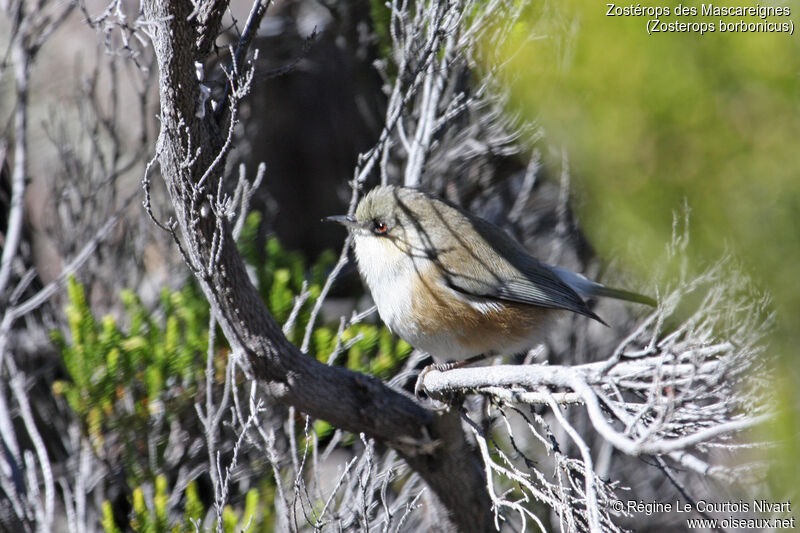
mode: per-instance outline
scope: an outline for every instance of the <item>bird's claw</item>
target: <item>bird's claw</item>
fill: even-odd
[[[421,394],[425,392],[424,381],[425,376],[432,371],[436,371],[443,372],[449,370],[458,366],[458,363],[452,362],[447,363],[438,363],[429,365],[423,368],[419,375],[415,384],[414,391],[416,398],[422,398]]]

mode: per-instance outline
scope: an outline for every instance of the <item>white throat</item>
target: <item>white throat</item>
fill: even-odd
[[[415,268],[412,259],[390,242],[378,237],[355,234],[354,239],[354,248],[360,273],[368,286],[381,318],[392,332],[406,338],[405,333],[409,333],[412,309],[411,294]]]

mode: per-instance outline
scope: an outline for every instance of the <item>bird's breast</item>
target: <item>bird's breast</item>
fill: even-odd
[[[356,237],[354,245],[359,270],[370,291],[381,318],[391,331],[407,341],[411,333],[407,330],[414,327],[411,323],[411,294],[413,279],[413,261],[388,240],[371,237]]]

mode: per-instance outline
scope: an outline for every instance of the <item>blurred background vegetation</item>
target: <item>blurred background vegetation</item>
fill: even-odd
[[[753,275],[774,297],[778,327],[771,346],[785,372],[776,387],[788,408],[774,429],[785,445],[773,481],[782,489],[795,488],[800,472],[797,432],[800,427],[797,359],[800,342],[800,150],[800,39],[789,33],[649,33],[645,24],[654,17],[607,16],[608,3],[574,1],[535,3],[504,54],[509,58],[504,74],[512,88],[513,106],[526,119],[537,119],[546,131],[552,165],[560,166],[562,149],[568,154],[583,228],[603,257],[620,257],[625,264],[646,274],[672,233],[673,215],[686,200],[691,211],[691,258],[698,265],[730,251],[743,260]],[[663,1],[657,5],[670,8],[671,15],[660,21],[707,22],[764,22],[756,17],[673,16],[679,2]],[[800,13],[800,2],[788,1],[769,4],[790,7],[791,17],[768,17],[769,22],[795,21]],[[720,6],[756,5],[750,2],[718,2]]]

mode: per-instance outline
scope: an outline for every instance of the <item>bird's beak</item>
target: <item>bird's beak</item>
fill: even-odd
[[[331,216],[322,219],[323,222],[335,222],[343,225],[348,228],[355,229],[360,228],[360,226],[355,219],[351,216],[341,215]]]

